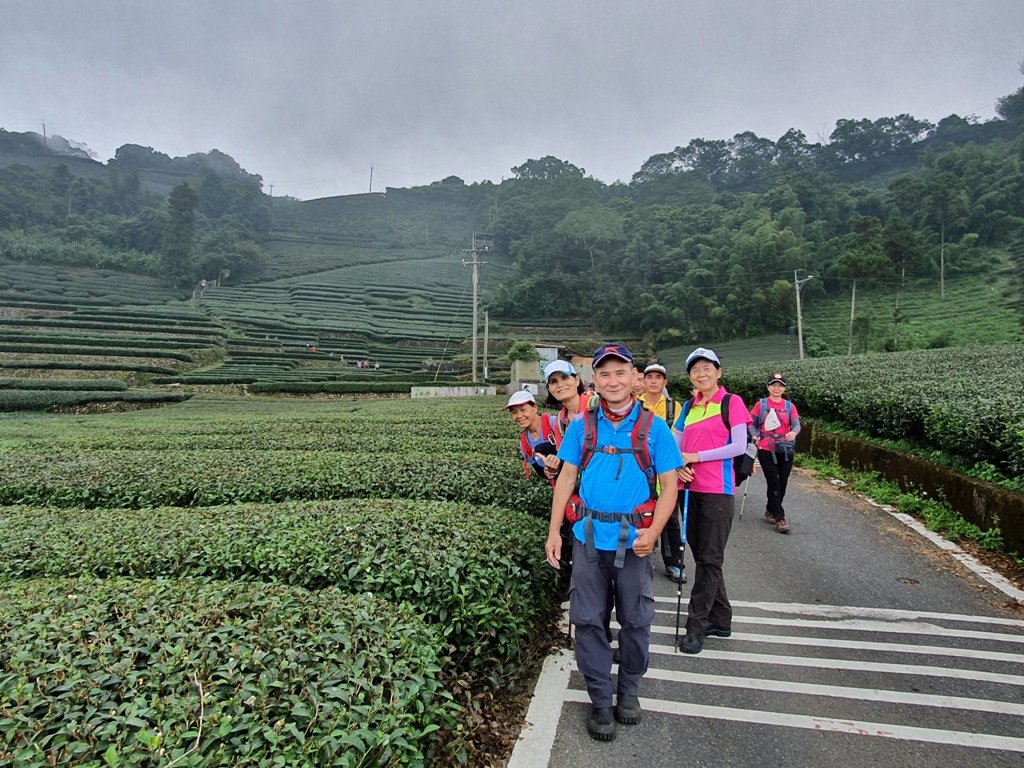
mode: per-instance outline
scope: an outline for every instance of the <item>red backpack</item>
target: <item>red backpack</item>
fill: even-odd
[[[651,426],[655,417],[653,413],[642,406],[631,434],[631,447],[627,449],[618,449],[613,446],[600,446],[597,442],[597,413],[601,403],[595,399],[584,413],[584,435],[582,456],[575,484],[574,492],[567,505],[566,514],[569,520],[574,523],[583,517],[587,511],[579,494],[583,474],[595,453],[600,452],[620,456],[620,472],[623,453],[631,453],[648,482],[649,488],[649,500],[634,510],[634,525],[641,528],[649,528],[653,520],[654,507],[656,500],[656,478],[649,449],[648,440]]]
[[[562,436],[552,423],[555,421],[554,417],[548,414],[541,414],[541,442],[547,441],[553,445],[556,450],[561,445]],[[530,475],[530,460],[536,449],[530,445],[527,435],[528,430],[524,430],[520,436],[520,445],[523,459],[524,473],[528,479]]]

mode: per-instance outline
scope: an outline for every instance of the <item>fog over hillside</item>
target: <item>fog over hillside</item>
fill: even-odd
[[[1014,0],[824,3],[802,0],[779,4],[587,0],[553,4],[545,2],[412,4],[385,0],[306,4],[271,0],[257,4],[233,0],[160,4],[94,0],[87,3],[5,2],[0,30],[0,125],[12,132],[47,131],[85,144],[104,162],[123,144],[140,143],[177,157],[221,148],[280,195],[308,198],[364,192],[372,188],[421,186],[454,173],[469,182],[510,176],[510,167],[546,154],[564,158],[604,181],[628,180],[649,157],[701,137],[717,140],[748,130],[773,141],[794,127],[814,141],[826,139],[837,121],[907,113],[935,123],[952,113],[990,119],[996,99],[1018,87],[1024,3]]]

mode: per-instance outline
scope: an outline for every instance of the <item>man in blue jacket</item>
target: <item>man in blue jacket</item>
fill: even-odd
[[[674,512],[677,494],[675,472],[683,463],[667,424],[641,407],[633,393],[633,355],[621,344],[604,344],[594,353],[592,364],[600,400],[569,425],[558,453],[563,468],[555,487],[546,550],[547,562],[558,569],[562,543],[560,531],[569,500],[574,534],[569,617],[576,630],[576,663],[586,682],[592,705],[587,731],[597,740],[609,741],[615,738],[616,723],[633,724],[640,723],[639,685],[649,662],[650,627],[654,617],[653,553],[665,524]],[[620,628],[618,639],[620,658],[616,692],[611,677],[613,651],[605,632],[612,595]],[[655,479],[660,480],[661,494],[653,500]]]

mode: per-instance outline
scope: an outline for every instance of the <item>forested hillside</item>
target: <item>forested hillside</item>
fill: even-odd
[[[884,308],[853,320],[857,350],[944,344],[943,339],[907,333],[901,346],[899,326],[910,319],[900,307],[900,292],[933,292],[939,306],[951,286],[984,274],[987,303],[1020,308],[1024,247],[1024,87],[997,103],[998,118],[984,123],[952,114],[935,125],[906,115],[869,120],[839,120],[827,143],[811,143],[795,129],[774,141],[743,132],[728,140],[698,140],[650,158],[628,184],[603,185],[572,164],[549,156],[512,169],[516,177],[494,190],[494,234],[515,260],[520,275],[490,296],[492,311],[504,316],[590,316],[608,331],[642,332],[658,347],[784,332],[796,323],[794,279],[815,276],[802,290],[805,310],[841,301],[847,313],[856,294],[885,297]],[[850,333],[816,333],[811,327],[807,344],[812,353],[845,352]]]
[[[935,124],[907,115],[838,121],[828,139],[814,143],[794,129],[773,141],[745,131],[729,139],[698,139],[647,159],[629,183],[604,184],[570,162],[549,156],[514,166],[509,180],[468,184],[454,176],[424,187],[302,202],[265,196],[261,179],[218,150],[174,158],[142,145],[125,144],[103,165],[75,141],[0,131],[0,260],[15,263],[92,267],[155,277],[184,296],[202,280],[228,281],[245,316],[264,312],[245,287],[259,283],[285,297],[271,310],[280,324],[295,315],[294,339],[306,338],[329,313],[288,298],[303,285],[338,306],[339,289],[349,304],[401,273],[382,310],[350,330],[361,339],[415,339],[440,355],[442,327],[403,329],[405,307],[421,308],[438,317],[463,313],[457,282],[470,272],[459,265],[475,233],[490,233],[483,307],[508,328],[578,327],[598,333],[643,338],[647,350],[788,332],[796,324],[795,280],[801,280],[808,351],[814,355],[1018,339],[1024,252],[1024,92],[1022,88],[998,101],[996,118],[985,122],[952,114]],[[942,312],[949,322],[970,321],[974,335],[932,326]],[[446,333],[463,340],[470,332],[461,320]],[[344,317],[340,315],[328,334],[345,338]],[[993,338],[976,338],[997,322]],[[350,271],[377,264],[382,271]]]
[[[263,245],[270,229],[269,206],[260,177],[243,171],[231,157],[215,150],[173,159],[148,147],[126,144],[104,165],[93,161],[85,149],[60,137],[50,137],[43,143],[38,135],[11,133],[0,129],[0,259],[69,266],[99,267],[161,278],[171,287],[190,287],[202,278],[233,274],[238,280],[254,273],[264,259]]]

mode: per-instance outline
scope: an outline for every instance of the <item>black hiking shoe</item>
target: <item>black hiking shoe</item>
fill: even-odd
[[[642,718],[642,709],[637,695],[618,695],[615,710],[615,718],[619,724],[628,724],[632,725],[640,723]]]
[[[611,741],[615,739],[616,735],[616,725],[615,718],[611,707],[598,708],[593,707],[588,723],[588,732],[593,739],[600,741]]]
[[[714,637],[727,638],[731,636],[731,628],[712,625],[705,630],[705,637]]]
[[[683,653],[696,655],[701,652],[703,644],[703,635],[688,632],[680,642],[679,648]]]

